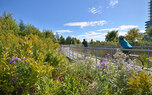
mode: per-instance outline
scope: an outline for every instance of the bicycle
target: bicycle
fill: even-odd
[[[127,54],[125,54],[126,56],[124,60],[127,63],[130,64],[134,63],[134,65],[136,65],[142,67],[142,69],[144,68],[144,62],[141,60],[140,55],[134,55],[130,53],[130,51]],[[117,52],[118,52],[118,50],[121,50],[122,51],[121,49],[117,49]],[[124,50],[123,50],[124,51]]]
[[[125,60],[126,60],[126,61],[129,65],[131,60],[134,64],[134,65],[141,66],[143,70],[144,66],[144,62],[141,60],[140,55],[136,55],[128,54]]]

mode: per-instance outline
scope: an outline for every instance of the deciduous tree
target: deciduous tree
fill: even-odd
[[[114,31],[108,32],[108,34],[106,36],[105,40],[108,41],[116,41],[117,37],[118,39],[118,33],[117,35],[118,31],[112,30]]]
[[[133,42],[133,41],[137,40],[141,40],[142,39],[141,36],[141,32],[140,34],[139,29],[133,28],[134,29],[130,29],[126,35],[126,39]]]

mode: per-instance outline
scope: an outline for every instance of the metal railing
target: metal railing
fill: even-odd
[[[112,55],[115,53],[115,52],[117,48],[111,46],[110,48],[110,46],[106,47],[105,46],[103,47],[87,47],[87,48],[71,45],[63,45],[65,46],[61,46],[61,49],[63,53],[64,54],[68,57],[69,57],[74,60],[77,59],[79,58],[77,57],[81,58],[79,57],[83,58],[87,57],[88,51],[92,50],[93,52],[94,50],[94,54],[91,55],[91,57],[94,57],[96,61],[97,64],[97,59],[103,57],[102,54],[103,56],[103,51],[105,50],[111,53],[109,54]],[[152,50],[148,48],[152,48],[151,46],[146,46],[148,47],[144,46],[132,46],[135,47],[145,47],[148,49],[121,49],[123,50],[135,52],[141,52],[146,53],[148,59],[150,56],[150,52],[151,54]],[[147,67],[149,67],[149,58],[147,61]],[[101,56],[98,56],[99,53]]]

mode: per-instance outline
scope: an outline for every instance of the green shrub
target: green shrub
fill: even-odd
[[[152,78],[149,74],[148,76],[143,70],[142,73],[141,71],[139,75],[135,75],[134,73],[131,73],[131,76],[133,77],[129,78],[128,79],[128,83],[127,83],[129,86],[128,91],[133,94],[137,93],[135,94],[138,95],[146,95],[150,94],[148,95],[152,94]]]

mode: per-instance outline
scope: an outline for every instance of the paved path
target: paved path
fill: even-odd
[[[61,49],[63,54],[72,59],[78,61],[79,60],[90,59],[95,62],[96,62],[97,65],[100,61],[99,58],[100,60],[100,58],[92,55],[87,52],[84,51],[84,49],[79,50],[79,51],[75,49],[75,50],[69,47],[62,47],[62,49]]]

